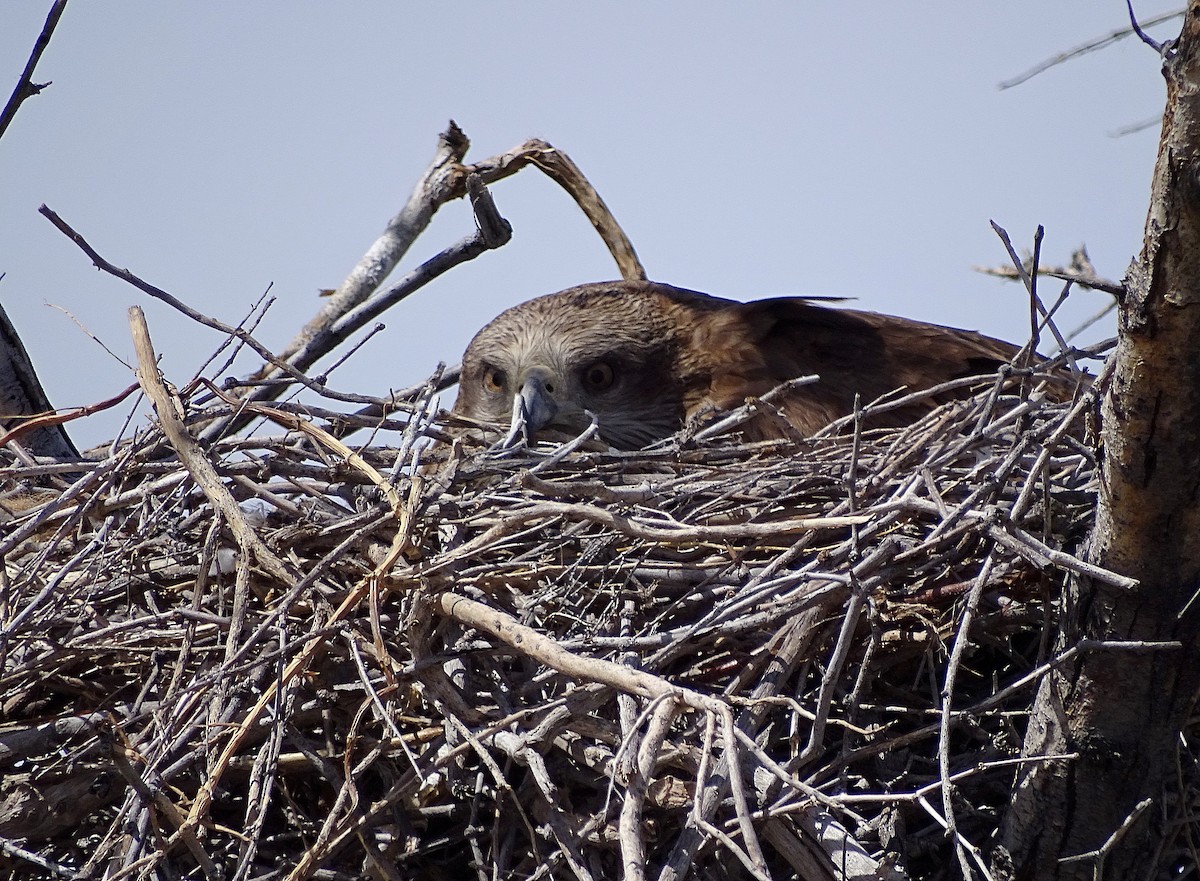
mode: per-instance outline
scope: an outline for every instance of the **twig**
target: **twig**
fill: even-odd
[[[1003,90],[1019,85],[1050,68],[1080,56],[1105,47],[1129,36],[1139,29],[1135,19],[1133,27],[1125,27],[1116,29],[1105,35],[1088,41],[1039,63],[1022,74],[1000,83],[998,87]],[[1151,18],[1141,27],[1151,27],[1184,15],[1183,11],[1174,11]]]
[[[6,839],[0,838],[0,851],[10,857],[23,860],[37,866],[40,870],[48,872],[57,877],[66,878],[74,878],[78,876],[74,870],[43,857],[36,853],[26,849],[13,842]]]
[[[1111,294],[1116,297],[1125,295],[1125,289],[1122,283],[1098,276],[1091,272],[1082,272],[1060,267],[1038,267],[1037,274],[1075,283],[1081,286]],[[1011,266],[990,267],[973,266],[974,271],[987,275],[1010,280],[1022,280],[1022,274]]]
[[[248,345],[264,359],[289,372],[297,382],[305,382],[306,378],[279,359],[241,328],[229,325],[217,319],[201,313],[167,292],[141,279],[128,270],[119,268],[105,259],[77,232],[51,209],[44,204],[39,207],[39,212],[78,246],[92,261],[97,268],[123,280],[147,294],[171,306],[192,320],[243,342]]]
[[[734,723],[732,713],[727,706],[719,713],[725,754],[724,759],[727,767],[731,796],[733,800],[738,823],[752,872],[758,877],[769,877],[767,866],[751,817],[743,777],[737,737],[737,727]]]
[[[967,855],[973,859],[982,876],[988,881],[995,881],[982,854],[977,847],[967,840],[959,833],[953,830],[946,818],[942,817],[928,800],[923,797],[918,797],[917,802],[953,839],[961,860],[960,865],[964,878],[968,881],[975,876],[965,859]]]
[[[139,383],[154,406],[164,432],[193,478],[230,526],[246,560],[254,559],[282,584],[294,584],[294,576],[277,556],[264,544],[248,522],[202,449],[187,431],[181,418],[183,407],[181,399],[169,392],[158,371],[157,361],[143,312],[137,306],[129,308],[129,317],[138,364],[137,372]]]
[[[435,158],[419,180],[407,202],[321,310],[283,350],[282,357],[292,363],[310,363],[317,339],[345,332],[347,327],[368,320],[424,285],[436,275],[501,243],[507,224],[480,219],[480,233],[430,261],[389,290],[372,298],[373,294],[428,225],[441,206],[467,193],[467,182],[473,175],[483,184],[496,183],[530,164],[540,169],[570,193],[606,243],[625,278],[646,278],[632,245],[601,198],[567,155],[544,141],[533,139],[509,151],[469,165],[462,164],[471,143],[453,120],[440,138]],[[255,375],[260,379],[273,372],[265,367]]]
[[[964,605],[962,614],[956,629],[941,695],[942,707],[942,716],[938,742],[938,762],[942,785],[941,789],[943,812],[947,831],[955,840],[960,869],[965,880],[973,877],[965,849],[960,845],[953,803],[955,794],[950,766],[950,736],[951,722],[954,716],[953,705],[956,681],[966,648],[971,642],[970,632],[984,587],[987,583],[994,561],[993,555],[989,554],[983,564]]]
[[[29,433],[38,429],[61,424],[98,413],[115,406],[123,401],[140,387],[137,383],[133,383],[123,391],[114,396],[92,404],[31,417],[22,421],[16,428],[0,435],[0,447]]]
[[[672,700],[658,699],[637,754],[634,766],[634,775],[627,787],[619,822],[619,837],[622,853],[623,877],[632,881],[644,881],[646,856],[642,818],[642,809],[646,796],[646,789],[655,772],[660,749],[679,711],[679,705]]]
[[[1104,865],[1108,855],[1145,811],[1155,802],[1152,798],[1146,798],[1136,804],[1117,829],[1108,837],[1100,848],[1084,853],[1060,858],[1059,863],[1065,863],[1078,862],[1088,860],[1094,861],[1094,879],[1100,879],[1104,878]]]
[[[0,137],[3,136],[21,104],[28,98],[39,93],[53,83],[33,83],[32,78],[36,67],[49,42],[65,8],[67,0],[55,0],[48,14],[42,29],[36,41],[18,82],[0,114]]]
[[[994,221],[990,221],[992,228],[1001,239],[1031,299],[1032,306],[1045,318],[1050,317],[1037,295],[1036,284],[1036,275],[1037,269],[1036,258],[1032,269],[1033,275],[1026,270],[1015,249],[1006,231]],[[1061,353],[1068,353],[1072,351],[1051,321],[1046,324],[1052,332]],[[1043,227],[1039,225],[1035,234],[1035,255],[1040,249],[1040,241],[1044,232]],[[1027,345],[1032,346],[1036,344],[1037,334],[1035,324],[1034,337]]]
[[[267,359],[272,368],[285,370],[291,377],[298,377],[318,360],[343,343],[352,334],[413,293],[454,267],[507,242],[501,231],[508,228],[507,222],[500,218],[490,197],[480,192],[472,203],[479,215],[479,229],[472,235],[445,249],[410,272],[396,284],[345,312],[314,319],[298,338],[285,348],[286,362],[272,358]],[[203,439],[212,440],[234,430],[240,422],[226,419],[217,421],[205,430]],[[245,400],[257,402],[273,399],[280,393],[281,386],[261,385],[251,391]],[[274,374],[275,370],[263,368],[254,375],[257,381]]]
[[[562,649],[555,641],[532,629],[518,623],[511,616],[478,602],[444,590],[435,599],[436,605],[443,614],[460,622],[488,633],[552,668],[580,680],[605,684],[625,692],[649,698],[669,698],[693,709],[708,712],[720,712],[725,705],[720,700],[686,688],[671,685],[660,677],[602,660],[583,657]]]

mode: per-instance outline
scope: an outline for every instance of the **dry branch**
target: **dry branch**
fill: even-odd
[[[540,169],[567,191],[592,223],[615,259],[622,277],[643,279],[647,276],[629,240],[593,186],[565,153],[536,138],[504,153],[470,164],[463,164],[471,142],[453,121],[440,138],[435,157],[419,180],[404,208],[394,218],[318,313],[282,351],[282,357],[303,370],[328,351],[333,337],[343,336],[406,297],[454,265],[505,243],[511,230],[498,216],[489,202],[481,206],[479,190],[471,197],[479,222],[479,233],[424,264],[385,292],[375,293],[443,205],[470,192],[472,179],[487,185],[511,176],[528,165]],[[261,379],[273,372],[268,365],[256,375]],[[498,236],[501,227],[507,234]]]
[[[32,79],[35,69],[50,41],[65,8],[67,0],[55,0],[48,14],[19,80],[4,107],[0,112],[0,137],[3,136],[22,103],[28,98],[38,94],[52,83],[34,83]]]

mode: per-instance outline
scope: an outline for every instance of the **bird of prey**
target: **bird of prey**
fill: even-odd
[[[789,379],[817,373],[818,382],[789,389],[775,401],[775,418],[756,417],[742,429],[749,439],[778,438],[786,429],[808,435],[853,410],[856,392],[864,404],[900,389],[925,390],[953,379],[991,373],[1017,355],[1018,347],[977,333],[882,314],[827,307],[803,298],[776,298],[743,303],[648,281],[617,281],[586,284],[528,301],[504,312],[475,335],[464,354],[459,393],[452,414],[502,429],[520,419],[529,438],[549,430],[576,435],[596,418],[601,439],[619,449],[636,449],[676,433],[691,418],[706,411],[730,409],[769,392]],[[871,426],[906,425],[945,400],[944,396],[888,411],[869,421]]]

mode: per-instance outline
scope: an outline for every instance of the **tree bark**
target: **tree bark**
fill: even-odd
[[[1032,763],[1018,778],[995,860],[996,877],[1026,879],[1144,878],[1157,874],[1153,865],[1163,793],[1174,785],[1173,756],[1200,680],[1200,649],[1196,640],[1200,603],[1195,597],[1200,578],[1200,175],[1200,0],[1190,0],[1181,37],[1163,50],[1167,102],[1142,251],[1130,267],[1121,304],[1114,376],[1101,401],[1100,490],[1089,560],[1140,582],[1126,592],[1081,580],[1067,586],[1059,648],[1087,639],[1179,641],[1180,647],[1145,651],[1103,650],[1088,652],[1041,683],[1025,742],[1026,755],[1075,754],[1057,763]],[[1148,798],[1152,808],[1138,808]]]
[[[53,409],[38,378],[37,374],[16,330],[0,305],[0,434],[16,426],[24,418],[48,412]],[[62,425],[52,425],[33,430],[21,442],[33,455],[68,460],[79,459],[79,454]]]

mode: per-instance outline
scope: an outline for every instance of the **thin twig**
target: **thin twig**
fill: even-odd
[[[55,0],[49,12],[18,82],[0,114],[0,137],[3,136],[21,104],[28,98],[41,92],[53,83],[34,83],[32,79],[35,69],[50,40],[66,6],[67,0]]]
[[[1050,68],[1088,53],[1098,50],[1127,37],[1144,27],[1152,27],[1170,20],[1182,17],[1185,13],[1180,10],[1162,14],[1148,20],[1139,27],[1134,18],[1134,26],[1118,28],[1103,36],[1092,39],[1041,62],[1016,77],[1001,82],[998,87],[1002,90],[1012,88],[1025,82]],[[1131,20],[1133,17],[1132,8],[1130,10]]]

